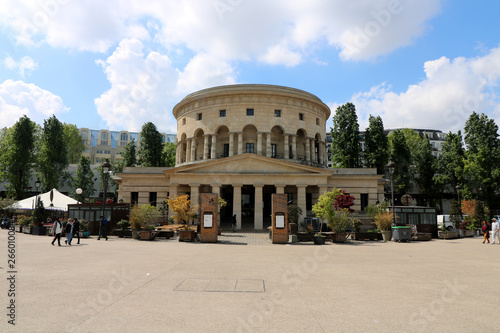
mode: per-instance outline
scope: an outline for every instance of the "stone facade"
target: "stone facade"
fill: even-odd
[[[272,205],[271,198],[273,193],[286,194],[288,204],[295,204],[302,208],[304,214],[301,219],[311,215],[312,206],[320,195],[335,187],[343,189],[355,197],[354,209],[358,210],[383,198],[383,181],[374,168],[349,169],[329,169],[325,167],[326,159],[325,132],[327,119],[330,115],[330,109],[315,96],[300,90],[284,87],[261,85],[235,85],[211,88],[189,95],[176,105],[173,111],[178,123],[177,146],[177,165],[172,168],[126,168],[115,180],[119,183],[118,197],[124,201],[141,204],[164,201],[168,196],[189,194],[193,204],[200,205],[200,193],[216,193],[229,203],[220,212],[223,230],[231,227],[231,216],[237,215],[237,229],[264,229],[271,226]]]

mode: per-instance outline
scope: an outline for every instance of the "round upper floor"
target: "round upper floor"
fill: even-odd
[[[292,135],[302,132],[306,137],[313,138],[319,136],[321,141],[325,140],[326,123],[331,113],[329,107],[313,94],[297,89],[281,86],[257,84],[242,84],[236,85],[221,86],[198,91],[187,96],[173,108],[173,114],[177,121],[177,143],[185,139],[195,137],[200,131],[206,135],[216,135],[222,127],[231,133],[242,133],[250,124],[260,133],[271,133],[276,126],[281,129],[283,134]]]

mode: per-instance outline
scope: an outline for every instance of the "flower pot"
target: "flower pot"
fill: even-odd
[[[21,233],[22,231],[22,226],[21,225],[17,225],[16,223],[15,227],[15,231]]]
[[[33,227],[32,228],[32,234],[35,235],[46,235],[47,231],[45,226],[35,226]]]
[[[314,244],[318,245],[322,245],[325,244],[326,238],[327,237],[321,236],[314,236]]]
[[[179,233],[179,241],[187,241],[189,242],[194,241],[195,237],[195,232],[190,230],[180,230]]]
[[[346,242],[346,241],[348,234],[344,232],[345,233],[333,233],[332,236],[332,241],[338,243],[342,243]]]
[[[391,241],[392,235],[392,230],[382,230],[381,233],[382,233],[382,237],[383,241]]]
[[[142,240],[154,240],[154,239],[158,233],[157,231],[140,231],[139,233],[141,241]]]
[[[90,237],[90,231],[82,231],[84,232],[80,232],[82,238],[86,238]]]
[[[23,233],[27,234],[31,234],[31,230],[33,228],[30,226],[24,226],[22,230],[23,230]]]
[[[300,242],[309,242],[315,240],[312,238],[314,238],[313,234],[305,232],[297,232],[297,241]]]
[[[140,239],[140,232],[141,230],[136,229],[132,229],[132,238],[135,239]]]

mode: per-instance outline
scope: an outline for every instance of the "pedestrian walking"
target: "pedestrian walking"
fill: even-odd
[[[102,214],[101,216],[101,225],[99,235],[97,240],[100,240],[100,238],[105,238],[107,242],[108,238],[106,233],[107,219]]]
[[[492,236],[492,244],[495,244],[495,240],[497,240],[497,242],[500,246],[500,227],[499,223],[496,218],[493,218],[492,220],[493,222],[491,226]]]
[[[486,221],[483,220],[482,225],[482,231],[484,236],[483,241],[483,245],[487,240],[487,243],[490,243],[489,238],[489,227]]]
[[[62,230],[63,230],[62,224],[60,220],[62,218],[58,217],[54,222],[53,226],[52,227],[52,233],[54,234],[54,238],[51,244],[54,245],[55,240],[57,239],[58,241],[58,246],[61,246],[60,242]]]
[[[70,246],[71,246],[71,242],[73,237],[73,220],[70,218],[69,218],[65,228],[65,231],[67,235],[67,239],[65,241],[66,244]]]
[[[235,232],[237,223],[237,218],[235,213],[232,218],[232,231]]]
[[[77,244],[80,244],[80,234],[79,236],[80,228],[80,223],[77,218],[74,218],[73,225],[73,238],[77,237],[78,239]]]

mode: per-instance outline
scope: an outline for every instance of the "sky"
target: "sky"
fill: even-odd
[[[348,102],[355,104],[361,131],[367,127],[369,116],[381,115],[385,128],[411,127],[455,132],[462,129],[471,112],[484,113],[500,124],[499,84],[500,76],[500,2],[483,0],[271,0],[84,0],[2,0],[0,7],[0,127],[10,127],[23,115],[42,125],[44,120],[53,115],[63,122],[73,124],[80,128],[140,131],[143,124],[152,121],[162,133],[176,133],[176,123],[171,110],[185,96],[200,89],[229,84],[265,84],[282,85],[304,90],[317,96],[332,109],[332,115],[337,107]],[[331,117],[326,127],[332,126]]]

